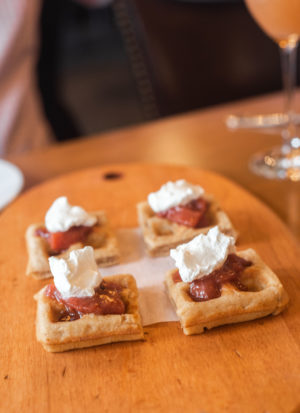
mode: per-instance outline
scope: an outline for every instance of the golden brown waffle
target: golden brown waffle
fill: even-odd
[[[91,213],[97,217],[97,222],[92,231],[87,237],[84,243],[79,242],[71,245],[65,252],[55,256],[58,258],[66,258],[72,250],[82,248],[88,245],[94,248],[95,259],[98,265],[102,267],[113,265],[118,263],[120,259],[120,254],[117,240],[115,235],[108,225],[105,212],[103,211],[97,211]],[[35,234],[37,229],[41,228],[45,228],[44,224],[31,224],[26,231],[26,242],[29,259],[27,265],[26,274],[38,279],[44,279],[52,276],[48,261],[49,255],[49,247],[47,241],[43,238]]]
[[[203,228],[193,228],[178,224],[157,216],[153,211],[147,201],[139,203],[137,206],[137,210],[139,223],[142,230],[145,243],[148,254],[153,257],[159,256],[168,255],[170,249],[174,248],[180,244],[188,242],[196,236],[202,233],[207,233],[213,226],[218,225],[221,232],[227,235],[233,236],[235,238],[237,237],[237,233],[233,227],[231,222],[227,215],[220,207],[211,195],[205,195],[204,198],[210,203],[209,214],[211,225]]]
[[[126,307],[126,314],[103,315],[87,314],[81,318],[73,321],[56,321],[55,303],[53,305],[53,299],[46,297],[44,294],[45,287],[34,296],[37,302],[36,335],[38,340],[48,352],[61,352],[69,350],[100,345],[114,342],[140,340],[144,338],[142,325],[138,307],[138,291],[134,277],[130,275],[116,275],[103,278],[106,281],[122,285],[123,289],[121,295]]]
[[[165,279],[166,288],[180,321],[183,331],[187,335],[198,334],[203,333],[206,329],[210,329],[217,326],[251,320],[269,315],[270,314],[277,315],[285,308],[288,302],[288,297],[280,281],[274,273],[261,259],[253,249],[249,249],[238,252],[237,255],[252,262],[252,266],[246,268],[243,272],[241,279],[242,283],[248,287],[249,291],[240,291],[229,283],[223,284],[221,297],[201,302],[193,301],[188,293],[190,284],[182,282],[173,282],[173,275],[177,269],[168,272]]]

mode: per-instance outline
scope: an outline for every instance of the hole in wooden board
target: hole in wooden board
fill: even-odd
[[[121,179],[123,177],[123,173],[119,172],[111,171],[109,172],[105,172],[107,173],[103,174],[103,179],[108,180],[112,180]]]

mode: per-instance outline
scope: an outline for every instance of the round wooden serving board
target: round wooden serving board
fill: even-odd
[[[300,249],[295,240],[275,214],[246,191],[226,179],[211,172],[188,167],[136,164],[123,164],[99,167],[70,174],[48,182],[32,189],[18,199],[0,215],[1,315],[1,385],[0,402],[1,412],[59,412],[183,412],[296,412],[300,404],[300,316]],[[54,200],[61,195],[68,196],[70,203],[83,206],[87,210],[106,209],[112,226],[116,228],[137,226],[136,203],[145,199],[148,193],[159,188],[166,181],[181,178],[202,185],[208,193],[213,193],[240,233],[238,248],[253,247],[280,278],[290,297],[290,304],[282,315],[234,325],[220,327],[197,336],[184,336],[178,323],[163,323],[145,328],[146,342],[119,343],[63,353],[47,353],[35,339],[35,302],[32,296],[46,283],[25,277],[27,258],[24,237],[25,230],[31,223],[43,221],[45,213]],[[105,173],[120,173],[119,179],[104,179]]]

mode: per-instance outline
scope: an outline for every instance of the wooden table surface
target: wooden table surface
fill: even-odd
[[[297,413],[300,408],[300,276],[299,245],[287,228],[269,208],[240,187],[216,174],[191,167],[148,165],[142,163],[103,166],[73,173],[42,184],[26,192],[0,215],[0,262],[1,266],[0,289],[0,344],[0,362],[2,378],[0,382],[0,412],[32,412],[63,413],[107,412],[204,413]],[[118,343],[62,353],[47,353],[36,340],[34,324],[37,306],[32,297],[46,283],[25,276],[27,257],[24,234],[29,224],[42,221],[49,206],[58,195],[66,194],[72,204],[82,205],[86,210],[106,209],[113,228],[135,227],[137,223],[136,204],[168,179],[174,180],[181,178],[204,186],[209,193],[213,193],[231,219],[239,234],[238,249],[254,248],[279,277],[290,298],[289,306],[282,314],[248,322],[216,328],[201,335],[184,336],[178,322],[161,323],[145,327],[145,341]],[[112,171],[120,172],[120,179],[106,181],[103,176]]]
[[[258,151],[265,149],[281,142],[280,133],[268,134],[258,130],[254,131],[244,130],[233,132],[226,128],[224,120],[229,113],[271,113],[281,111],[282,107],[282,97],[280,93],[252,99],[186,114],[112,132],[85,138],[67,143],[57,145],[41,150],[18,156],[11,156],[7,158],[21,168],[24,173],[26,181],[25,189],[55,176],[83,168],[117,162],[126,162],[139,161],[168,163],[195,166],[215,171],[231,179],[251,192],[266,203],[280,216],[294,234],[300,238],[300,182],[272,181],[256,176],[249,171],[247,166],[250,155]]]

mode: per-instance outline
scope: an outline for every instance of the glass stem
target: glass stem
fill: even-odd
[[[284,144],[290,146],[292,138],[296,136],[296,126],[294,121],[295,103],[295,95],[297,79],[296,73],[297,61],[297,57],[298,41],[290,41],[286,42],[279,42],[281,60],[282,72],[282,78],[285,97],[284,111],[288,116],[289,120],[287,128],[283,130],[282,135],[284,139]]]

